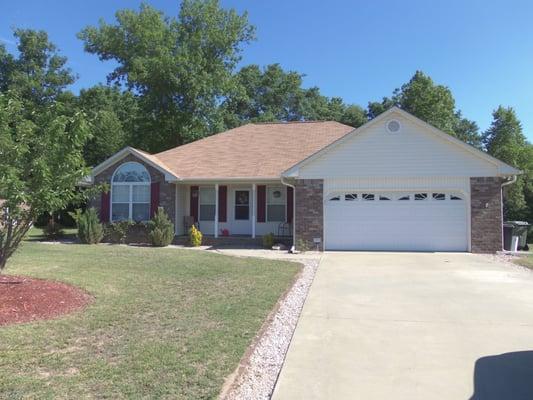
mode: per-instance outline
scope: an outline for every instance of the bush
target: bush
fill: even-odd
[[[43,229],[44,234],[48,240],[55,240],[64,235],[63,226],[57,222],[56,223],[55,219],[51,216],[47,224]]]
[[[124,244],[126,243],[128,232],[130,228],[133,224],[130,220],[127,220],[117,222],[108,224],[105,229],[105,236],[110,242]]]
[[[296,247],[295,245],[296,250],[303,253],[310,250],[310,246],[309,246],[308,242],[302,239],[298,239],[296,242]]]
[[[73,218],[77,225],[78,231],[78,237],[82,243],[89,244],[95,244],[99,243],[102,239],[104,235],[104,231],[103,226],[99,221],[98,215],[95,208],[89,208],[83,213],[78,209],[73,213],[70,214]]]
[[[272,249],[272,248],[274,244],[274,235],[273,233],[269,233],[265,235],[263,235],[262,239],[263,247],[270,249]]]
[[[168,217],[166,213],[163,208],[159,207],[152,220],[148,223],[149,235],[152,246],[163,247],[167,246],[171,244],[174,237],[174,226]]]
[[[192,225],[190,229],[189,230],[189,237],[190,245],[194,247],[199,247],[202,243],[202,238],[203,236],[201,232],[197,229],[195,225]]]

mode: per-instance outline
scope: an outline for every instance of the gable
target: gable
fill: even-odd
[[[379,177],[456,176],[472,177],[479,176],[497,176],[503,174],[520,173],[511,167],[452,138],[404,112],[397,109],[393,109],[365,125],[309,159],[287,171],[287,176],[297,176],[303,179],[361,176]],[[387,123],[392,120],[400,122],[400,130],[396,133],[392,133],[387,130]]]

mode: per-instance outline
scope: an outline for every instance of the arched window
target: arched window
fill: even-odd
[[[111,195],[111,222],[125,220],[142,221],[146,221],[150,219],[150,176],[146,168],[138,162],[127,162],[118,167],[114,173],[112,178]]]

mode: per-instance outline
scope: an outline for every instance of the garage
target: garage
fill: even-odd
[[[352,190],[333,193],[326,196],[324,207],[324,233],[326,250],[420,251],[468,251],[468,221],[466,196],[460,192],[428,191],[362,191]]]

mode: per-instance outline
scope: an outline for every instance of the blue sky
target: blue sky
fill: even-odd
[[[305,73],[305,86],[318,86],[324,95],[341,97],[347,102],[365,106],[369,100],[379,100],[407,81],[418,68],[430,75],[436,82],[447,85],[453,92],[457,105],[467,117],[476,121],[485,130],[490,124],[492,110],[500,104],[514,107],[523,124],[525,134],[533,140],[533,1],[439,1],[409,1],[287,0],[283,1],[221,0],[223,6],[249,11],[249,19],[257,28],[257,41],[245,47],[242,64],[259,64],[280,63],[284,68]],[[49,33],[51,39],[69,59],[69,65],[80,77],[73,90],[104,82],[113,65],[100,62],[97,57],[83,52],[83,45],[75,36],[84,26],[97,24],[99,17],[111,22],[116,9],[137,8],[140,2],[135,0],[47,0],[3,0],[0,15],[0,39],[13,51],[12,27],[20,27],[44,29]],[[148,2],[168,15],[177,15],[179,1],[153,0]]]

